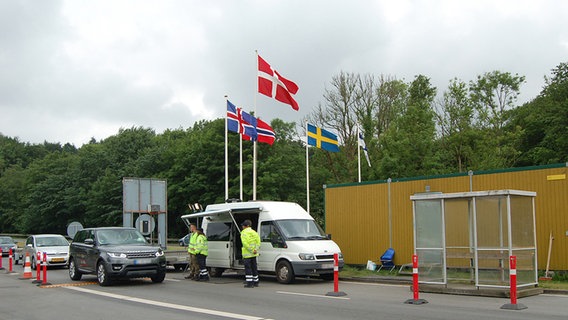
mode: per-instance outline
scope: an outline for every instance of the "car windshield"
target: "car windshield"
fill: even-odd
[[[322,240],[327,239],[325,234],[321,228],[312,220],[280,220],[275,222],[278,225],[284,236],[288,240]]]
[[[36,243],[37,247],[41,247],[62,246],[69,246],[69,242],[62,236],[55,236],[51,237],[37,237],[36,239]]]
[[[14,240],[13,242],[12,238],[8,237],[0,237],[0,244],[14,244]]]
[[[106,230],[101,230],[97,232],[97,236],[99,244],[104,245],[111,245],[134,244],[145,244],[147,243],[143,235],[138,231],[134,229],[108,229]]]

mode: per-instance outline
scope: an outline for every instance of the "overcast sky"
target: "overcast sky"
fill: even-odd
[[[544,85],[544,76],[560,63],[568,61],[568,1],[471,0],[425,1],[342,1],[330,0],[242,1],[68,0],[0,0],[0,134],[33,143],[52,142],[71,143],[79,147],[93,138],[100,140],[117,133],[119,129],[135,126],[151,127],[159,133],[168,128],[188,128],[197,120],[221,118],[225,115],[225,94],[236,105],[252,111],[256,98],[257,115],[268,121],[274,118],[298,122],[318,104],[332,77],[342,71],[364,74],[389,75],[409,82],[418,74],[427,75],[440,94],[454,76],[468,82],[482,73],[497,70],[526,76],[519,104],[534,98]],[[300,111],[256,93],[256,51],[281,74],[297,83],[300,89],[296,96]]]

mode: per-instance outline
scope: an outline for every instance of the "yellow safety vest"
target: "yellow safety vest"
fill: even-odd
[[[252,229],[253,228],[248,227],[241,231],[242,250],[242,254],[243,258],[250,258],[255,257],[259,255],[260,243],[260,238],[257,232]]]

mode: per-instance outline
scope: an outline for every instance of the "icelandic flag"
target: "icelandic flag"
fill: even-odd
[[[227,127],[228,131],[234,132],[242,134],[243,139],[248,140],[257,140],[257,133],[256,128],[257,122],[256,118],[241,109],[234,106],[231,102],[227,100]]]

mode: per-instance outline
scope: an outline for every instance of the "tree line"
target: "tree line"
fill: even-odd
[[[385,179],[558,163],[568,161],[568,63],[559,63],[545,79],[545,85],[540,93],[530,101],[518,107],[517,98],[525,79],[520,75],[497,71],[487,72],[467,82],[456,78],[449,81],[448,87],[441,91],[431,85],[429,77],[418,75],[409,83],[391,76],[341,72],[333,77],[323,94],[323,101],[301,123],[287,122],[275,118],[270,122],[277,136],[274,145],[258,144],[258,199],[292,201],[306,207],[304,124],[305,120],[338,134],[341,151],[335,154],[310,147],[310,213],[322,224],[324,214],[322,185],[357,182],[357,126],[361,127],[368,148],[372,167],[362,161],[362,180],[381,180]],[[115,135],[99,141],[93,140],[78,148],[69,144],[52,143],[32,144],[0,134],[0,233],[65,233],[69,222],[78,221],[85,226],[122,225],[122,177],[133,177],[166,179],[168,184],[168,226],[171,236],[180,236],[187,232],[179,216],[190,212],[186,204],[198,202],[205,205],[224,201],[224,118],[208,121],[202,120],[187,128],[170,129],[158,134],[152,129],[141,127],[123,128]],[[239,181],[238,154],[238,136],[229,132],[230,184],[230,197],[237,198]],[[252,199],[252,144],[246,140],[243,144],[244,164],[244,201]]]

